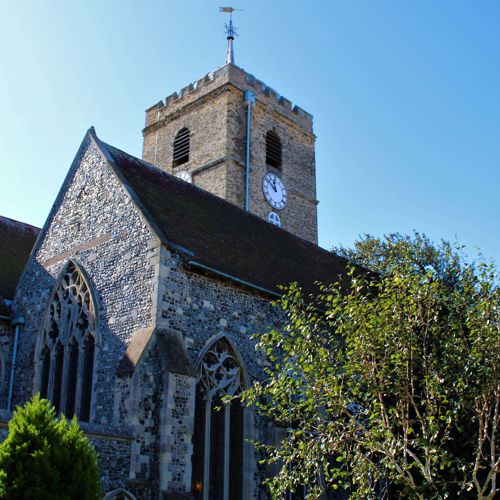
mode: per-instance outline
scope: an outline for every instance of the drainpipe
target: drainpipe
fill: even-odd
[[[255,95],[251,90],[246,90],[244,95],[245,99],[245,103],[247,107],[247,119],[246,142],[246,166],[245,189],[245,210],[249,212],[249,186],[250,164],[250,150],[251,116],[251,110],[253,105],[255,105]]]
[[[7,410],[10,411],[11,409],[15,374],[18,344],[19,335],[20,327],[25,324],[25,319],[23,316],[19,316],[11,319],[11,325],[15,327],[15,333],[12,360],[10,375],[9,389],[8,398]]]

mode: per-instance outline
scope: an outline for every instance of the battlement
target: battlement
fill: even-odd
[[[313,130],[313,119],[312,115],[282,96],[272,88],[237,66],[228,64],[184,87],[179,92],[175,92],[146,110],[146,128],[160,121],[170,114],[225,85],[230,84],[242,91],[251,90],[255,93],[257,101],[272,107],[275,111],[287,118],[311,134]]]

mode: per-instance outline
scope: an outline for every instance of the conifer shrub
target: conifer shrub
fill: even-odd
[[[60,419],[56,418],[55,411],[50,402],[36,395],[22,407],[17,407],[9,424],[9,434],[0,447],[0,498],[17,499],[34,499],[57,500],[82,499],[86,500],[101,498],[100,478],[96,454],[87,438],[83,434],[75,417],[69,422],[64,416]]]

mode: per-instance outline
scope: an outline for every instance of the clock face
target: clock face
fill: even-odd
[[[263,181],[263,192],[268,203],[274,208],[280,210],[286,207],[287,195],[286,189],[282,180],[276,175],[272,173],[269,173],[264,176]]]
[[[187,171],[183,170],[183,171],[178,172],[174,175],[177,177],[187,182],[192,183],[192,178],[191,174]]]

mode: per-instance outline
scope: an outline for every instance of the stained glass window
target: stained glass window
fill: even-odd
[[[228,341],[222,337],[205,354],[200,364],[199,377],[196,393],[195,428],[193,440],[193,474],[192,491],[195,497],[207,500],[236,500],[242,498],[243,438],[243,409],[238,401],[234,401],[229,405],[223,405],[221,397],[236,394],[242,389],[242,370]]]
[[[80,270],[70,261],[56,286],[45,319],[39,346],[39,389],[42,397],[49,397],[57,410],[71,418],[75,413],[80,420],[89,421],[95,348],[95,314],[93,302],[89,287]]]

